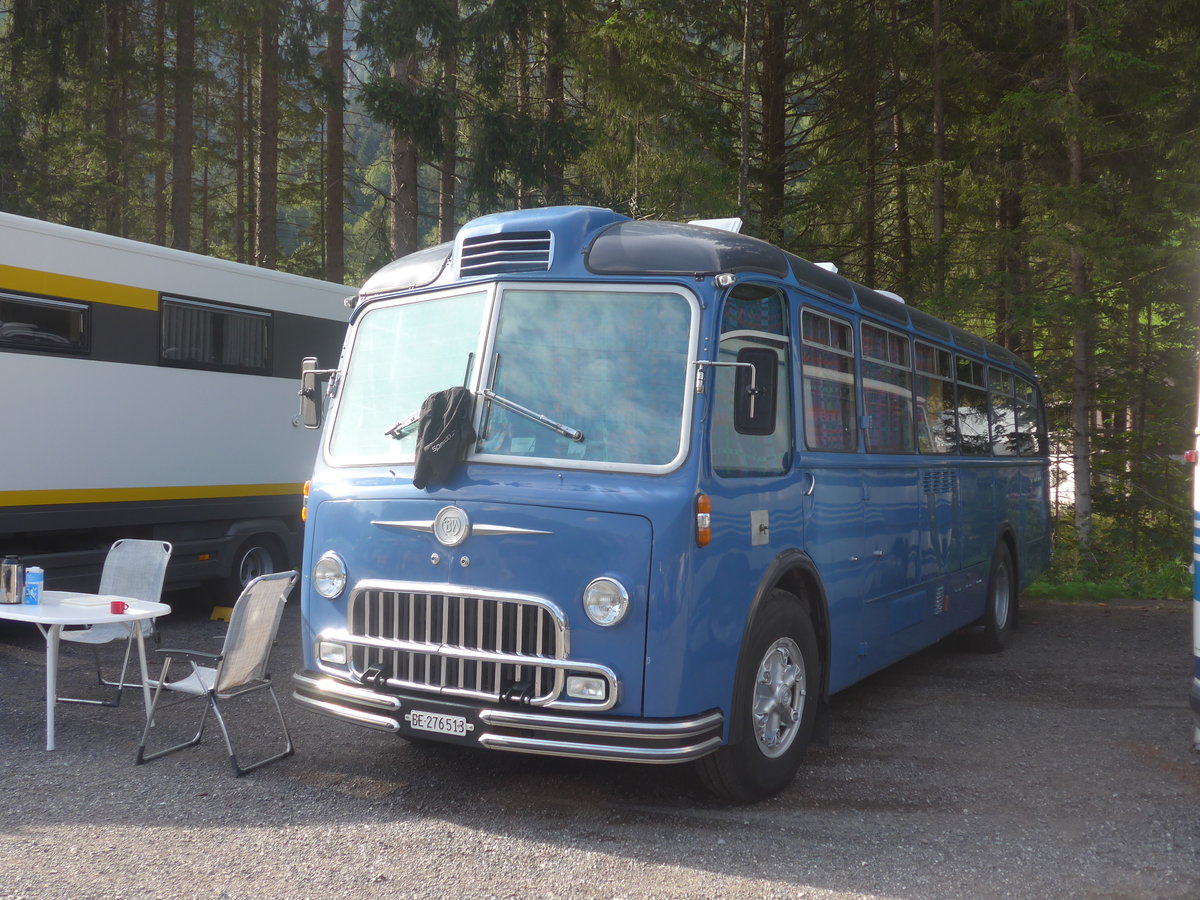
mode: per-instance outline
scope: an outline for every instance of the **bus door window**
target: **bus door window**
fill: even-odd
[[[908,337],[904,335],[865,322],[861,327],[863,393],[864,411],[866,416],[865,439],[867,452],[908,453],[914,450],[912,372]]]
[[[804,310],[802,314],[802,355],[804,424],[806,445],[810,450],[833,451],[856,451],[858,442],[858,431],[853,330],[850,323],[812,310]]]
[[[930,454],[952,454],[956,452],[956,437],[957,433],[954,396],[954,375],[951,366],[951,355],[949,351],[918,340],[915,345],[916,371],[917,437],[919,452]]]
[[[991,445],[988,415],[988,402],[983,363],[968,357],[958,355],[956,359],[958,436],[962,454],[966,455],[989,456]]]
[[[778,289],[761,285],[745,284],[735,287],[726,301],[722,315],[718,362],[736,362],[741,351],[749,347],[772,350],[777,356],[775,428],[770,434],[740,434],[735,427],[735,386],[738,370],[732,366],[714,366],[714,403],[710,445],[714,470],[720,476],[737,477],[783,474],[790,467],[792,447],[791,400],[786,305]]]

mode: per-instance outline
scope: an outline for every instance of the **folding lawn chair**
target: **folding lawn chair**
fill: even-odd
[[[222,730],[235,776],[240,776],[269,763],[291,755],[294,749],[267,667],[285,603],[298,575],[293,571],[261,576],[248,583],[234,605],[221,653],[162,648],[156,651],[164,660],[135,760],[139,764],[200,743],[210,706]],[[285,746],[282,751],[247,766],[239,766],[220,704],[266,690],[274,705],[282,731]],[[167,748],[147,753],[146,744],[157,717],[165,710],[196,699],[205,701],[198,731],[191,739]],[[174,659],[186,660],[192,667],[191,673],[176,682],[169,681],[169,670]],[[164,690],[187,695],[159,707]]]

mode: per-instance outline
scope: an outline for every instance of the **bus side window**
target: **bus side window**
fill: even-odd
[[[1035,456],[1046,452],[1047,442],[1042,427],[1036,390],[1033,384],[1018,376],[1015,378],[1016,392],[1016,420],[1018,432],[1017,451],[1021,456]]]
[[[710,436],[710,448],[715,474],[727,477],[740,477],[783,474],[791,465],[791,399],[786,304],[782,295],[776,288],[744,283],[735,287],[726,301],[722,316],[718,361],[731,363],[749,358],[762,359],[766,350],[777,359],[774,428],[766,433],[740,433],[735,426],[736,390],[741,369],[731,366],[717,366],[712,369],[713,391],[713,413]],[[743,374],[740,380],[743,384],[748,378]]]
[[[855,451],[858,443],[858,422],[855,379],[853,331],[849,323],[811,310],[804,310],[802,314],[802,348],[804,425],[806,445],[810,450],[841,451]]]
[[[1017,410],[1013,392],[1013,376],[995,367],[989,367],[988,372],[989,389],[991,409],[991,445],[993,456],[1010,456],[1021,455],[1022,438],[1019,427]]]
[[[954,380],[949,351],[918,340],[915,344],[916,377],[917,435],[919,451],[924,454],[953,454],[957,450],[954,393]]]
[[[956,359],[958,437],[961,454],[988,456],[991,448],[988,412],[988,393],[986,388],[983,362],[959,355]]]
[[[868,418],[865,428],[867,452],[911,453],[914,448],[912,370],[907,336],[864,322],[861,327],[864,412]]]

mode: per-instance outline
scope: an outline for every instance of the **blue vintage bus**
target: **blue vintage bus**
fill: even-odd
[[[1028,364],[1003,348],[757,239],[702,224],[631,220],[604,208],[564,207],[489,215],[467,223],[454,241],[406,256],[373,275],[358,295],[344,349],[335,370],[306,361],[301,396],[307,424],[326,424],[307,502],[303,592],[304,670],[294,675],[295,697],[310,710],[417,740],[441,740],[497,750],[644,763],[694,762],[714,793],[735,802],[761,799],[788,786],[815,731],[825,723],[830,695],[954,632],[973,628],[983,649],[1000,650],[1017,622],[1019,592],[1045,568],[1049,554],[1047,439],[1038,383]]]

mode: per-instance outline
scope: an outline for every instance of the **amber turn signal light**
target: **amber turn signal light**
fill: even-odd
[[[707,546],[711,540],[711,504],[710,499],[705,493],[697,494],[696,503],[696,537],[697,545],[701,547]]]

